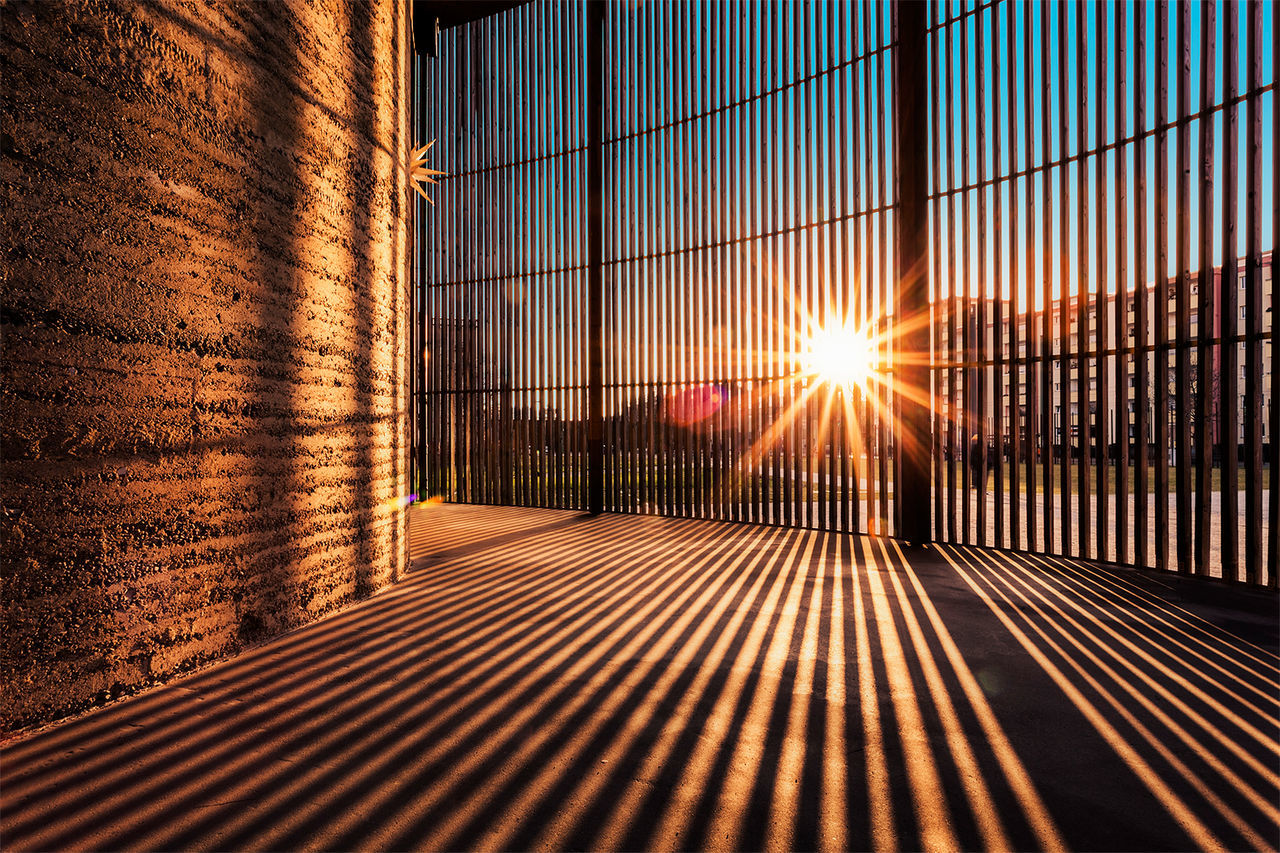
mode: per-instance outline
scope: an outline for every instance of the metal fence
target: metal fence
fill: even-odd
[[[1275,583],[1276,506],[1265,507],[1275,460],[1275,373],[1270,368],[1271,252],[1275,242],[1274,27],[1263,4],[1020,4],[1004,2],[962,9],[936,7],[931,41],[935,100],[931,144],[935,302],[935,536]]]
[[[442,32],[435,56],[418,57],[416,127],[448,174],[420,218],[415,431],[418,493],[459,500],[718,518],[994,545],[1276,584],[1275,373],[1271,368],[1276,151],[1274,15],[1267,4],[1024,4],[1004,0],[973,4],[612,2],[607,4],[530,3]]]
[[[587,265],[584,210],[586,197],[585,18],[581,4],[528,4],[441,33],[434,57],[418,54],[415,76],[417,138],[435,141],[431,163],[449,173],[432,191],[433,205],[418,199],[419,268],[415,302],[416,324],[415,490],[421,498],[438,495],[453,501],[584,508],[585,312]]]

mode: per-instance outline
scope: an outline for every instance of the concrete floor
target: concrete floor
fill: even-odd
[[[455,506],[413,509],[414,575],[384,594],[249,653],[155,691],[11,742],[0,751],[0,845],[5,849],[669,849],[949,849],[986,847],[1107,849],[1274,848],[1280,844],[1280,613],[1275,595],[1204,582],[970,549],[930,549],[904,554],[886,541],[721,523]]]

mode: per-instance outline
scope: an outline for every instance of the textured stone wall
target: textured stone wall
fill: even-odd
[[[375,592],[405,571],[407,263],[408,19],[402,2],[209,2],[174,0],[13,3],[0,1],[0,209],[3,363],[0,408],[3,473],[0,732],[66,715],[242,649]]]

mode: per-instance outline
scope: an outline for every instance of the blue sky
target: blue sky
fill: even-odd
[[[1002,2],[959,20],[934,36],[933,45],[957,79],[967,79],[968,124],[960,126],[960,103],[953,103],[953,123],[944,139],[949,142],[967,131],[970,155],[961,171],[961,152],[954,150],[942,175],[946,186],[976,182],[979,163],[977,105],[979,90],[975,46],[983,44],[987,144],[983,153],[987,177],[1028,169],[1028,143],[1034,154],[1033,166],[1080,153],[1082,121],[1085,149],[1136,134],[1138,3],[1031,4]],[[1115,261],[1122,235],[1133,275],[1136,209],[1136,149],[1144,144],[1146,156],[1149,279],[1155,276],[1155,137],[1150,137],[1103,156],[1108,267],[1106,288],[1116,290]],[[1188,93],[1193,113],[1202,110],[1202,30],[1207,13],[1215,17],[1214,86],[1212,104],[1222,104],[1225,87],[1225,27],[1228,14],[1236,16],[1238,33],[1237,92],[1244,92],[1248,79],[1246,42],[1248,3],[1205,3],[1189,5],[1190,76]],[[1097,155],[1087,158],[1083,179],[1078,161],[1067,166],[1070,191],[1068,245],[1073,271],[1079,262],[1078,201],[1083,188],[1089,204],[1088,289],[1095,289],[1097,192]],[[1262,250],[1272,248],[1275,182],[1274,89],[1261,95],[1262,139]],[[1025,208],[1028,190],[1034,193],[1036,220],[1031,246],[1044,258],[1044,173],[1000,184],[1006,212],[1015,190],[1018,211]],[[1192,168],[1189,197],[1190,268],[1199,268],[1200,118],[1189,122],[1187,137]],[[1224,110],[1212,114],[1214,141],[1214,263],[1222,263],[1224,184]],[[1146,41],[1146,129],[1156,124],[1157,4],[1144,2]],[[1167,116],[1179,115],[1178,5],[1169,6]],[[1237,254],[1244,253],[1246,109],[1238,109]],[[1274,4],[1262,2],[1261,73],[1263,87],[1275,85],[1272,42],[1275,37]],[[1178,135],[1176,128],[1168,133],[1169,275],[1173,275]],[[1128,172],[1127,233],[1118,234],[1118,166],[1122,155]],[[1052,171],[1054,203],[1051,237],[1055,257],[1062,234],[1059,168]],[[1127,81],[1123,114],[1119,116],[1117,86],[1120,50],[1124,48]],[[1015,238],[1025,259],[1026,235],[1016,228],[1001,230],[1004,252]],[[998,97],[1002,126],[999,130],[1000,162],[996,163],[993,106]],[[1014,134],[1008,132],[1010,74],[1015,81]],[[987,245],[987,294],[996,290],[990,272],[996,246]],[[1097,113],[1099,92],[1107,97],[1106,114],[1100,128]],[[967,74],[961,66],[962,38],[970,54]],[[1034,89],[1029,117],[1025,96],[1028,81]],[[1049,110],[1048,152],[1043,131],[1045,109]],[[1011,57],[1006,39],[1012,26],[1015,48]],[[971,252],[976,266],[977,235],[971,234]],[[1065,78],[1061,73],[1060,52],[1066,47]],[[1067,112],[1062,116],[1060,96],[1065,86]],[[951,4],[949,15],[959,17],[962,4]],[[1004,296],[1012,282],[1021,286],[1021,278],[1003,281]],[[1031,36],[1031,52],[1023,50],[1028,26]],[[1065,122],[1068,137],[1064,148],[1060,132]],[[987,190],[988,207],[994,203],[994,190]],[[1043,28],[1048,34],[1048,52],[1044,52]],[[970,204],[976,209],[976,192],[970,192]],[[1081,64],[1082,29],[1086,54]],[[1099,41],[1099,16],[1105,43]],[[1117,26],[1123,10],[1124,28]],[[976,286],[976,269],[969,274]]]

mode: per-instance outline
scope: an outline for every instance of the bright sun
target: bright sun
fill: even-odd
[[[878,368],[878,357],[876,344],[865,330],[847,324],[833,327],[815,329],[810,336],[801,361],[804,373],[826,383],[849,390],[855,387],[865,391],[871,378]]]

